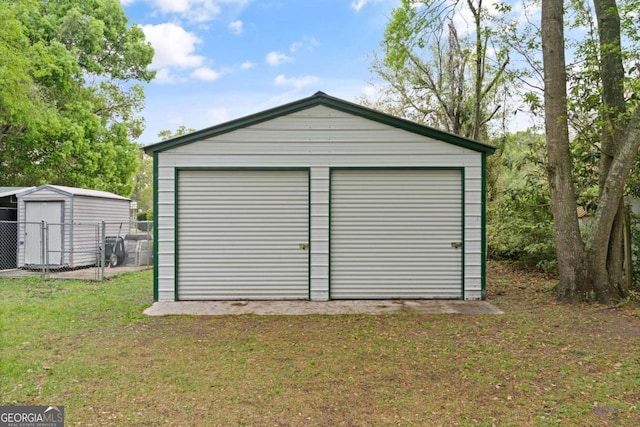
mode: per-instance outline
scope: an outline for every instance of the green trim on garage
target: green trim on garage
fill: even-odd
[[[178,289],[179,259],[179,235],[178,231],[179,217],[179,207],[178,186],[179,168],[174,168],[174,301],[179,301],[178,294]]]
[[[308,182],[308,192],[307,196],[308,200],[308,222],[307,241],[308,263],[308,300],[311,300],[311,252],[312,248],[311,225],[311,168],[306,168],[307,172]]]
[[[461,282],[462,284],[461,295],[461,299],[464,300],[465,298],[465,261],[466,245],[465,228],[466,224],[465,220],[466,214],[466,206],[465,202],[466,198],[465,191],[465,168],[460,168],[461,188],[461,228],[462,256]]]
[[[158,153],[154,151],[153,156],[153,233],[154,237],[153,248],[153,273],[154,277],[153,284],[153,297],[156,302],[159,300],[159,281],[158,277],[159,263],[159,259],[158,255],[159,251],[158,210],[158,191],[159,193],[158,184]]]
[[[487,192],[486,183],[486,160],[487,154],[483,152],[481,159],[481,299],[485,301],[486,297],[486,223],[486,190]]]
[[[332,259],[331,254],[332,230],[332,170],[335,169],[330,167],[329,169],[328,184],[329,188],[328,189],[328,243],[327,251],[328,255],[328,274],[327,287],[328,285],[327,296],[328,300],[332,300],[331,293],[332,288],[331,283],[332,279],[331,274],[332,269],[331,264],[332,264],[331,259]]]

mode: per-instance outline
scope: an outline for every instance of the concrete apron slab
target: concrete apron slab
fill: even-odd
[[[486,301],[415,300],[343,300],[339,301],[192,301],[170,302],[156,302],[143,312],[150,316],[181,315],[231,315],[248,314],[269,315],[356,314],[378,314],[403,312],[427,314],[503,314],[503,312]]]

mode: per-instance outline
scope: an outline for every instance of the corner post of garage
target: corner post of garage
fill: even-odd
[[[481,237],[481,249],[480,247],[481,255],[481,300],[486,300],[486,258],[487,254],[486,227],[486,194],[487,190],[486,185],[486,169],[487,165],[486,163],[487,153],[483,152],[481,156]]]

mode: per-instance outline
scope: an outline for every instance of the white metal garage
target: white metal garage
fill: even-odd
[[[462,212],[462,183],[461,170],[403,169],[349,169],[331,171],[331,271],[330,294],[331,299],[418,298],[459,298],[463,297],[462,276],[463,255],[462,244],[463,217]]]
[[[431,298],[482,299],[485,292],[485,178],[486,156],[494,151],[492,147],[353,104],[318,92],[313,96],[144,148],[154,156],[154,186],[155,246],[154,298],[158,301],[226,299],[300,299]]]
[[[199,170],[183,169],[178,171],[178,252],[180,262],[178,272],[178,299],[183,300],[271,299],[309,299],[309,257],[308,246],[309,224],[309,175],[308,170]]]

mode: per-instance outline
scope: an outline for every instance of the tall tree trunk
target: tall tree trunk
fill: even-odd
[[[566,97],[566,80],[564,37],[563,0],[542,0],[542,23],[541,27],[545,86],[545,122],[548,151],[548,160],[547,171],[551,195],[559,273],[559,283],[557,289],[557,296],[560,300],[571,301],[580,298],[587,289],[583,288],[586,284],[584,257],[584,245],[581,239],[576,209],[577,205],[574,186],[571,174],[572,170],[569,143]]]
[[[622,59],[622,50],[620,38],[620,20],[615,0],[594,0],[594,6],[598,22],[599,41],[601,56],[601,67],[600,72],[602,84],[604,109],[603,116],[603,127],[601,139],[601,148],[600,195],[604,189],[613,158],[618,155],[621,134],[626,122],[626,108],[624,96],[624,71]],[[618,209],[612,226],[607,249],[606,265],[592,266],[592,270],[596,268],[601,270],[605,267],[608,276],[607,287],[603,283],[599,299],[608,300],[626,295],[626,285],[623,279],[623,268],[624,256],[622,248],[624,228],[624,206],[622,198],[618,203]]]
[[[482,94],[484,82],[484,78],[483,71],[484,67],[483,60],[485,56],[484,48],[482,40],[482,0],[479,0],[476,8],[471,0],[468,0],[467,3],[474,17],[475,30],[476,34],[476,51],[475,58],[476,62],[475,73],[475,88],[473,114],[473,125],[471,137],[475,140],[479,140],[482,120],[482,107]]]
[[[603,163],[599,202],[593,223],[590,239],[585,246],[580,237],[577,220],[575,191],[572,183],[567,120],[563,20],[563,0],[542,0],[542,35],[545,90],[545,124],[547,132],[548,160],[548,174],[551,194],[560,278],[557,297],[562,300],[573,301],[594,297],[603,302],[610,302],[621,296],[622,258],[618,237],[619,232],[615,222],[619,212],[626,182],[640,147],[640,107],[629,118],[625,113],[623,85],[624,73],[620,40],[620,23],[615,0],[594,0],[598,16],[602,62],[602,77],[605,114],[605,126],[602,134],[605,159]]]
[[[595,296],[600,302],[610,302],[620,296],[616,288],[617,285],[611,285],[606,266],[611,232],[624,190],[625,185],[636,157],[640,148],[640,107],[629,117],[628,124],[620,134],[620,142],[616,156],[612,159],[604,185],[601,189],[598,208],[595,215],[590,241],[588,243],[588,257],[590,278]]]

